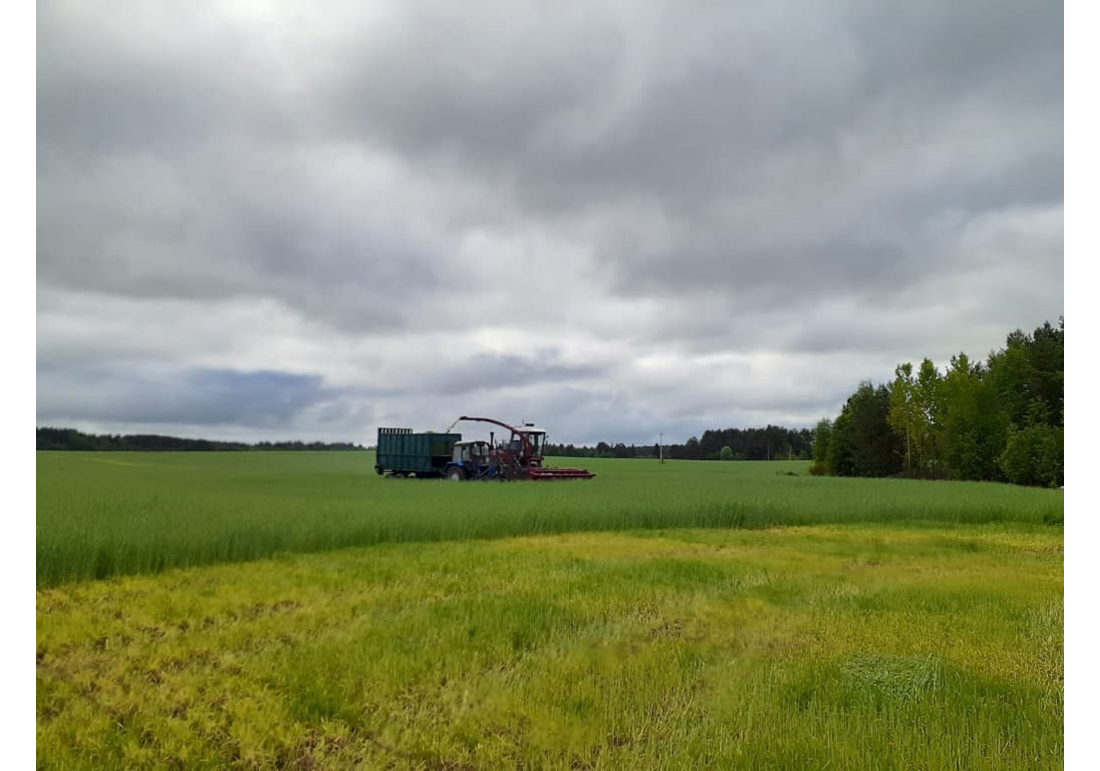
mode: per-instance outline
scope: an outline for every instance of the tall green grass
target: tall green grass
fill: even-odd
[[[516,535],[668,528],[738,528],[847,522],[1034,523],[1063,515],[1062,492],[993,484],[818,478],[805,474],[806,464],[794,462],[668,462],[632,460],[589,460],[585,464],[599,476],[587,482],[509,483],[462,483],[377,477],[372,453],[60,453],[37,453],[37,581],[39,586],[124,574],[159,572],[167,568],[247,560],[287,552],[309,552],[376,543],[496,538]]]
[[[1007,523],[915,527],[874,524],[772,529],[642,531],[424,544],[392,544],[43,589],[37,593],[37,747],[39,768],[438,768],[1052,769],[1063,767],[1062,530]]]

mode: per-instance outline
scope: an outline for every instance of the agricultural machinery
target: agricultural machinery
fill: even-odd
[[[379,428],[376,473],[381,474],[388,472],[393,476],[441,477],[454,481],[479,480],[527,480],[542,481],[590,479],[596,475],[584,469],[547,467],[542,466],[546,431],[526,423],[519,428],[491,418],[462,416],[444,433],[413,433],[409,428]],[[461,421],[491,423],[508,431],[508,438],[497,442],[495,432],[490,432],[490,440],[462,441],[462,435],[450,432]]]

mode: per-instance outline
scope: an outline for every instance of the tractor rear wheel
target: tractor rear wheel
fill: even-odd
[[[446,477],[448,481],[464,481],[466,478],[462,469],[456,467],[448,470]]]

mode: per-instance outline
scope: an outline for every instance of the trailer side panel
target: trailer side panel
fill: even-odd
[[[445,466],[451,460],[454,444],[461,440],[461,434],[453,433],[436,433],[432,432],[414,433],[411,429],[401,428],[379,428],[377,448],[376,471],[380,474],[388,472],[399,474],[407,474],[414,473],[418,476],[441,476]]]

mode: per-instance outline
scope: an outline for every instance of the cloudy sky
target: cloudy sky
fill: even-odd
[[[861,379],[886,380],[899,362],[966,352],[981,358],[1018,326],[1028,330],[1063,313],[1063,20],[1061,3],[1006,0],[904,3],[875,0],[784,2],[337,2],[41,2],[37,2],[37,424],[116,432],[154,432],[217,438],[372,441],[379,424],[443,430],[461,413],[539,422],[560,442],[682,440],[707,428],[765,425],[809,426],[835,412]]]

